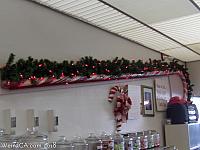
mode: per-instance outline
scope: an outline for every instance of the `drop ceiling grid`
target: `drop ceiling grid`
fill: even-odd
[[[193,15],[169,21],[167,21],[160,23],[154,24],[151,26],[158,30],[173,38],[182,43],[186,45],[200,42],[200,14],[197,14]]]
[[[179,47],[181,48],[177,48],[163,51],[163,53],[164,53],[171,56],[177,56],[175,57],[181,60],[183,60],[183,58],[186,62],[200,60],[200,56],[197,54],[191,51],[189,51],[185,48],[183,47]]]
[[[200,6],[200,0],[192,0],[199,6]]]
[[[172,49],[171,51],[178,47],[179,49],[180,47],[185,48],[177,42],[172,40],[156,31],[139,22],[115,9],[103,3],[98,0],[31,0],[33,1],[49,7],[56,10],[84,21],[88,23],[118,35],[126,38],[130,40],[135,41],[140,44],[155,50],[160,51],[167,54],[168,51],[163,51],[167,49]],[[196,31],[200,28],[196,22],[192,22],[196,19],[200,20],[200,16],[194,16],[193,18],[189,18],[192,24],[185,24],[184,20],[189,20],[184,18],[181,23],[182,24],[182,32],[179,30],[177,30],[177,26],[181,26],[174,21],[171,23],[166,24],[164,23],[152,25],[155,29],[157,29],[167,35],[168,35],[180,42],[186,43],[190,43],[194,39],[193,34],[200,42],[200,33],[191,34]],[[192,33],[188,34],[187,40],[184,35],[186,31],[184,28],[188,28],[189,25],[192,27]],[[175,53],[171,56],[178,58],[179,54]],[[191,53],[195,53],[186,48],[184,49]],[[169,32],[174,31],[169,35]],[[171,30],[168,28],[172,26]],[[184,61],[184,59],[180,59]]]

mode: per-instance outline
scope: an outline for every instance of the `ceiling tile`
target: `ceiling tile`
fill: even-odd
[[[200,55],[197,54],[183,47],[181,47],[179,48],[167,50],[161,51],[165,54],[168,54],[166,55],[172,56],[179,59],[183,61],[190,62],[188,61],[193,61],[200,60]]]
[[[195,51],[199,53],[200,53],[200,43],[194,43],[196,44],[186,45],[191,48]]]
[[[122,10],[127,13],[148,24],[169,20],[175,18],[179,18],[179,17],[191,15],[199,12],[199,10],[188,0],[103,0]]]
[[[151,26],[156,29],[169,36],[185,45],[195,43],[199,43],[200,41],[200,13],[196,14],[180,18],[171,20],[170,21],[166,21],[161,23],[153,24]]]

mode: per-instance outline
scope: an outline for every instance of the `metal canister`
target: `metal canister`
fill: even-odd
[[[88,138],[86,138],[86,141],[88,145],[88,149],[91,150],[102,150],[103,148],[102,144],[102,140],[95,135],[94,133],[90,133]]]
[[[114,138],[114,150],[124,150],[124,140],[123,136],[119,133],[115,133]]]
[[[127,135],[128,136],[124,136],[124,146],[125,150],[133,150],[133,138]]]
[[[114,150],[114,141],[111,135],[108,135],[104,133],[101,135],[102,145],[102,149],[105,150]]]

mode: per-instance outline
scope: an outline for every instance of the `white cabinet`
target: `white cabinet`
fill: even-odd
[[[192,123],[190,124],[166,124],[165,127],[165,135],[166,145],[174,145],[180,150],[196,150],[194,149],[200,148],[200,123]]]

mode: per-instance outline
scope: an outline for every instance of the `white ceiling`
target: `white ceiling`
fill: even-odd
[[[129,14],[146,23],[149,24],[155,23],[168,20],[170,19],[177,18],[184,16],[192,15],[193,14],[198,13],[198,9],[195,8],[192,3],[188,0],[103,0],[105,1],[120,9]]]
[[[188,0],[106,0],[111,6],[107,4],[100,0],[32,0],[49,7],[65,14],[70,15],[81,20],[103,29],[116,34],[127,39],[134,41],[140,44],[155,50],[174,57],[187,62],[191,61],[200,60],[200,44],[196,44],[200,42],[200,14],[198,9]],[[117,9],[113,8],[114,5]],[[196,2],[200,0],[195,0]],[[128,15],[124,14],[127,13]]]

